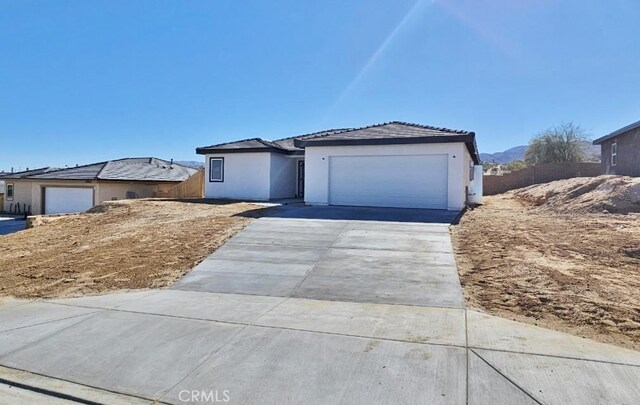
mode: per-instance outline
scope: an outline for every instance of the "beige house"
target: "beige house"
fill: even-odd
[[[0,177],[5,182],[5,194],[3,211],[9,213],[58,214],[82,212],[104,201],[152,197],[185,180],[195,174],[198,170],[156,158],[127,158],[62,169],[46,168],[6,174]]]

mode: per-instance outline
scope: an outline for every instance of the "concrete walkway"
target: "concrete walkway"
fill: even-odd
[[[0,395],[33,395],[29,390],[9,390],[12,381],[46,390],[46,395],[66,394],[65,402],[79,397],[101,403],[118,403],[123,397],[132,402],[207,403],[228,398],[230,403],[332,403],[553,404],[640,403],[640,353],[508,320],[465,309],[446,224],[439,224],[442,213],[434,213],[434,222],[409,222],[429,220],[429,212],[369,210],[364,221],[342,209],[324,209],[329,220],[316,219],[322,214],[311,208],[279,210],[278,217],[256,220],[169,290],[146,291],[40,302],[8,301],[0,304],[0,366]],[[15,370],[30,370],[29,377],[17,376]]]

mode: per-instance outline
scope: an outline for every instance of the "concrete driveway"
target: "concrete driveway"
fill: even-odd
[[[424,211],[286,207],[273,217],[256,220],[169,290],[146,291],[40,302],[10,301],[0,306],[0,366],[0,400],[12,380],[23,383],[12,394],[32,395],[36,386],[38,395],[58,395],[57,400],[88,399],[101,403],[165,402],[170,403],[211,403],[228,399],[230,403],[425,403],[432,404],[639,403],[640,353],[483,314],[465,309],[446,224],[455,214]],[[24,369],[35,374],[15,374]]]

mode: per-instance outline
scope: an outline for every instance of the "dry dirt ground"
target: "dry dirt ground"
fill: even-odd
[[[566,203],[561,211],[538,200],[536,206],[530,201],[516,197],[517,193],[510,193],[485,198],[484,205],[466,213],[459,224],[452,229],[456,257],[468,305],[479,308],[496,315],[640,350],[640,214],[632,213],[627,215],[602,213],[584,212],[576,213],[566,209]]]
[[[115,290],[156,288],[170,285],[240,230],[263,211],[261,206],[243,203],[212,204],[203,201],[132,200],[106,203],[94,208],[91,213],[53,217],[41,217],[34,228],[0,238],[0,296],[27,298],[56,297],[97,293]]]

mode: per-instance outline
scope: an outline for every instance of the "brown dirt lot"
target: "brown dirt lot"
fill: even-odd
[[[54,217],[41,217],[34,228],[0,238],[0,296],[27,298],[56,297],[97,293],[115,290],[156,288],[169,286],[250,222],[252,216],[259,216],[262,206],[243,203],[213,204],[200,201],[183,202],[167,200],[131,200],[106,203],[94,208],[91,213]]]
[[[499,196],[485,197],[484,205],[466,213],[458,226],[452,227],[453,240],[460,274],[468,304],[496,315],[525,322],[639,350],[640,346],[640,214],[623,215],[617,214],[560,212],[552,207],[536,207],[508,193]]]

